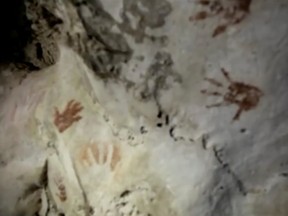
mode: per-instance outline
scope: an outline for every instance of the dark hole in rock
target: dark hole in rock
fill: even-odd
[[[26,18],[26,9],[23,0],[10,0],[8,1],[1,1],[0,10],[0,24],[1,28],[0,41],[0,63],[19,62],[23,61],[24,55],[24,49],[27,44],[32,40],[32,34],[31,25],[30,21]]]

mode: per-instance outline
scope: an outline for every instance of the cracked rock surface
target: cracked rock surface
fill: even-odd
[[[13,0],[7,8],[1,6],[1,25],[5,33],[1,35],[0,46],[0,165],[0,215],[16,216],[165,216],[288,216],[288,189],[288,117],[287,113],[288,67],[288,4],[287,0],[184,0],[180,2],[175,0],[26,0],[22,3]],[[6,17],[12,18],[10,24],[5,21]]]

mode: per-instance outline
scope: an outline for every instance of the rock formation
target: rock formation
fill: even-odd
[[[288,216],[288,116],[286,110],[288,99],[286,95],[288,88],[288,4],[286,0],[64,0],[11,0],[1,6],[0,81],[0,216],[41,216],[217,216]]]

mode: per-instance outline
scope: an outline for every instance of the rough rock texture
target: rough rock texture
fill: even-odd
[[[8,55],[1,54],[1,61],[11,65],[1,68],[0,81],[0,174],[0,215],[44,215],[151,216],[288,216],[288,184],[287,106],[288,66],[288,4],[287,0],[168,0],[60,0],[46,1],[26,0],[14,21],[26,36],[14,46],[11,42],[4,50]],[[6,24],[6,32],[11,34],[11,27]],[[14,54],[19,49],[20,56]]]

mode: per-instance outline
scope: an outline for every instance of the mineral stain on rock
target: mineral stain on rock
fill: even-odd
[[[165,19],[172,11],[172,7],[168,0],[164,0],[124,0],[123,2],[124,6],[123,11],[121,15],[123,22],[119,26],[121,30],[125,32],[134,37],[136,42],[141,43],[146,36],[152,40],[154,37],[147,35],[145,32],[146,29],[149,28],[153,29],[161,27],[165,25]],[[139,20],[135,27],[131,23],[135,20],[130,20],[132,19]]]
[[[167,90],[171,88],[172,88],[173,84],[182,82],[182,78],[180,74],[173,68],[174,63],[170,53],[163,51],[161,52],[157,52],[154,57],[154,59],[150,66],[149,66],[147,71],[145,75],[143,83],[144,87],[140,93],[140,100],[145,101],[152,99],[154,99],[161,111],[161,107],[159,101],[160,94],[162,90]],[[172,82],[171,83],[167,80],[172,80]]]
[[[99,1],[94,1],[88,0],[86,1],[71,1],[73,2],[85,30],[85,34],[76,36],[76,40],[80,40],[79,43],[83,46],[79,49],[79,53],[83,58],[85,62],[95,73],[99,77],[104,80],[115,79],[119,79],[121,72],[122,64],[128,62],[132,55],[132,51],[123,35],[120,33],[116,33],[113,29],[117,24],[113,17],[105,11]],[[71,41],[70,44],[75,45],[75,41]]]
[[[53,11],[56,7],[55,3],[53,1],[49,2],[39,2],[35,0],[27,0],[23,1],[13,0],[6,5],[1,6],[1,16],[4,17],[0,19],[3,24],[1,24],[1,32],[0,45],[1,49],[0,54],[0,62],[12,64],[26,68],[30,70],[38,70],[55,64],[58,59],[59,53],[57,42],[57,36],[60,31],[59,27],[63,22],[63,20],[55,15]]]

